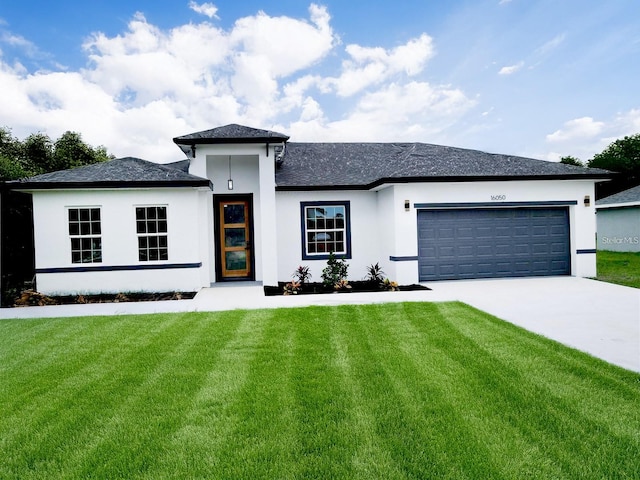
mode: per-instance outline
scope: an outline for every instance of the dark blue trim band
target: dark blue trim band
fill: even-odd
[[[576,252],[578,254],[594,254],[598,251],[595,249],[577,249]]]
[[[573,200],[569,201],[550,201],[532,202],[528,201],[522,202],[481,202],[475,203],[471,202],[449,203],[415,203],[413,208],[422,209],[453,208],[468,208],[491,207],[534,207],[538,206],[542,207],[551,206],[566,206],[577,205],[578,201]]]
[[[95,272],[126,271],[153,270],[199,268],[202,266],[202,262],[196,263],[186,263],[135,265],[124,265],[108,266],[104,265],[98,266],[61,267],[55,268],[43,268],[34,270],[36,274],[61,273]]]
[[[418,256],[391,256],[390,255],[389,260],[394,262],[411,261],[416,261],[418,260]]]

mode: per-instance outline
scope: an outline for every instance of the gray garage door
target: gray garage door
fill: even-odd
[[[418,210],[418,260],[420,281],[483,278],[561,275],[570,274],[570,250],[568,209],[564,207],[555,208],[490,208],[468,209]]]

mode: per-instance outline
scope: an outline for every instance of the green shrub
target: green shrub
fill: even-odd
[[[347,279],[348,271],[348,264],[345,259],[337,259],[334,253],[330,252],[326,267],[323,269],[322,273],[323,285],[332,287],[341,283]]]

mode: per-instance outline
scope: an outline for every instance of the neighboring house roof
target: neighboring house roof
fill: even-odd
[[[21,180],[7,182],[7,187],[18,190],[69,189],[92,188],[171,187],[207,187],[212,188],[209,180],[186,173],[180,167],[180,162],[175,162],[179,165],[163,165],[131,157],[127,157],[76,168],[43,174]]]
[[[629,189],[612,195],[599,200],[596,203],[596,208],[614,208],[636,206],[640,206],[640,185],[638,185]]]
[[[578,179],[611,179],[612,173],[605,170],[581,167],[559,163],[509,155],[493,154],[474,150],[420,143],[287,143],[285,152],[279,159],[276,175],[276,186],[280,190],[333,189],[369,189],[387,183],[513,180]]]

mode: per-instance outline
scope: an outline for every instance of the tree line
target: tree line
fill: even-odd
[[[0,130],[0,218],[1,222],[0,253],[0,306],[11,306],[19,293],[32,282],[35,273],[34,256],[32,200],[30,195],[3,188],[3,181],[15,180],[40,174],[108,161],[114,158],[104,146],[92,147],[83,141],[80,133],[68,131],[55,140],[43,133],[34,133],[21,140],[15,138],[9,128],[3,126]]]
[[[601,198],[635,186],[640,184],[640,134],[635,134],[630,136],[626,136],[613,142],[601,152],[597,154],[591,159],[585,162],[582,161],[576,157],[568,155],[561,158],[560,162],[566,164],[594,168],[599,168],[615,172],[618,174],[611,182],[605,182],[597,185],[597,198]]]
[[[47,134],[39,132],[27,136],[24,140],[20,140],[12,135],[11,129],[7,127],[0,127],[0,181],[7,180],[13,180],[65,169],[107,161],[115,157],[109,154],[104,146],[93,147],[84,142],[80,133],[67,131],[54,141]]]

